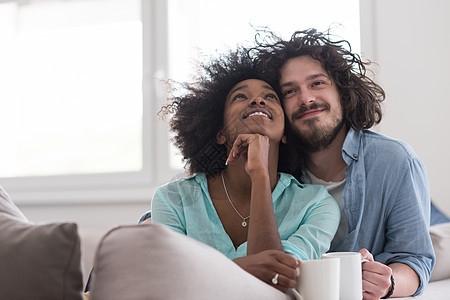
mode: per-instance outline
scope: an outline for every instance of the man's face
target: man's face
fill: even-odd
[[[343,113],[339,94],[336,86],[322,66],[320,62],[307,55],[293,58],[288,60],[283,66],[280,71],[281,78],[280,83],[285,112],[291,126],[298,136],[302,145],[310,152],[316,152],[327,148],[335,138],[344,125],[343,118]]]

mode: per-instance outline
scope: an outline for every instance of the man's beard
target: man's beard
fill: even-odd
[[[319,121],[315,118],[308,119],[304,121],[307,129],[300,130],[291,123],[291,129],[295,135],[295,139],[297,146],[301,147],[303,151],[310,153],[317,152],[328,148],[345,125],[342,111],[340,115],[334,113],[331,118],[332,123],[321,125]],[[329,109],[329,105],[313,105],[307,109],[315,109],[322,107]],[[305,111],[301,110],[294,115],[299,115]]]

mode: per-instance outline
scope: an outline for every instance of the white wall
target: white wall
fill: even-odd
[[[362,5],[372,11],[374,19],[366,20],[366,35],[372,33],[376,39],[364,49],[364,34],[362,37],[363,51],[369,52],[364,56],[378,63],[377,81],[381,84],[387,93],[387,98],[384,105],[384,119],[377,130],[384,134],[403,140],[410,144],[425,164],[429,176],[432,199],[446,214],[450,215],[450,198],[447,188],[450,166],[450,123],[450,97],[449,93],[450,81],[450,0],[380,0],[368,1],[362,0]]]
[[[72,204],[60,205],[25,205],[17,204],[22,211],[31,221],[38,222],[46,222],[69,221],[78,223],[79,229],[81,231],[93,228],[103,231],[105,231],[119,225],[130,224],[136,224],[143,213],[150,209],[150,196],[148,202],[100,203],[84,204],[76,205]]]
[[[387,92],[384,120],[377,130],[387,135],[401,139],[409,143],[423,160],[429,173],[432,197],[438,206],[450,216],[450,200],[446,188],[450,166],[449,154],[450,150],[448,116],[450,112],[450,96],[446,93],[450,85],[450,59],[448,54],[450,47],[450,0],[361,0],[363,13],[362,20],[362,49],[364,56],[380,64],[377,79]],[[134,224],[142,213],[149,209],[150,201],[143,202],[106,204],[89,204],[52,206],[18,205],[31,221],[58,221],[63,220],[76,221],[82,230],[93,227],[105,230],[120,224]],[[374,35],[374,40],[369,39]]]

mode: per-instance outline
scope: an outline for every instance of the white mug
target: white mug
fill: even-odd
[[[340,300],[361,300],[363,296],[362,293],[362,269],[361,264],[368,260],[361,260],[361,254],[357,252],[330,252],[322,255],[322,259],[326,260],[331,259],[340,259]]]
[[[339,289],[340,283],[339,279],[340,267],[340,259],[335,259],[302,261],[299,267],[299,275],[297,279],[297,288],[293,291],[295,298],[303,300],[339,300]]]

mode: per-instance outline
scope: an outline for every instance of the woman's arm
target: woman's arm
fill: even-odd
[[[247,238],[247,255],[255,254],[265,250],[275,249],[274,250],[284,251],[280,238],[274,214],[273,204],[269,178],[267,174],[260,174],[256,173],[251,176],[252,180],[252,187],[250,213],[249,228]]]
[[[240,134],[236,139],[229,154],[228,163],[231,163],[241,157],[246,158],[245,169],[251,180],[252,184],[251,191],[250,216],[247,240],[247,255],[256,254],[265,250],[276,250],[283,251],[274,214],[272,196],[271,175],[277,180],[276,169],[274,170],[275,174],[269,174],[269,151],[270,145],[268,137],[258,134]]]
[[[278,180],[275,166],[273,175],[269,173],[269,150],[270,146],[268,137],[257,134],[242,134],[237,137],[230,152],[227,163],[231,163],[241,157],[246,158],[245,169],[250,178],[252,183],[251,192],[250,215],[247,239],[247,256],[238,258],[233,261],[248,272],[261,280],[284,292],[288,289],[296,287],[296,282],[297,268],[300,262],[292,256],[284,252],[274,214],[272,195],[272,189]],[[273,281],[274,277],[277,279],[275,283]],[[273,157],[278,156],[278,153]]]
[[[296,184],[291,183],[287,190],[283,194],[283,199],[276,200],[289,206],[283,209],[288,211],[286,215],[283,219],[283,228],[298,228],[291,231],[284,230],[280,232],[283,247],[285,252],[289,253],[302,260],[320,259],[322,254],[329,250],[330,244],[334,236],[338,226],[340,218],[340,212],[338,204],[336,202],[323,187],[319,186],[307,185],[300,187]]]

